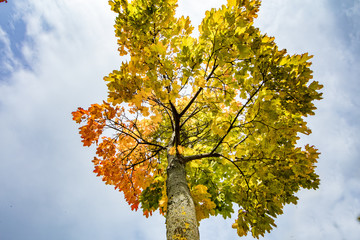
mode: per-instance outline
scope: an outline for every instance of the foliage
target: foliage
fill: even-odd
[[[109,2],[113,11],[117,13],[115,28],[120,54],[130,56],[130,60],[122,63],[119,70],[115,70],[104,78],[108,87],[108,100],[100,104],[93,104],[87,109],[80,108],[72,114],[76,123],[81,123],[80,132],[84,146],[96,145],[95,172],[104,181],[124,193],[125,199],[134,211],[140,206],[147,217],[158,208],[162,214],[166,213],[166,179],[167,153],[180,155],[186,165],[187,179],[195,204],[198,221],[211,215],[221,215],[225,218],[230,217],[235,208],[239,207],[238,216],[233,226],[241,237],[250,233],[256,238],[275,227],[274,220],[282,211],[285,204],[297,202],[296,192],[301,188],[316,189],[320,183],[315,171],[315,164],[319,154],[314,146],[297,147],[298,134],[311,134],[303,118],[314,113],[315,107],[312,101],[322,99],[318,91],[322,86],[312,79],[310,56],[306,54],[289,56],[285,50],[279,50],[273,38],[261,33],[252,23],[260,7],[261,0],[230,0],[219,9],[210,9],[199,27],[200,37],[196,38],[191,35],[193,28],[188,17],[175,18],[176,0],[114,0]],[[175,145],[169,149],[170,144],[175,137]]]

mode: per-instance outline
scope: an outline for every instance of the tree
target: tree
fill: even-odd
[[[0,3],[3,2],[7,3],[7,0],[0,0]]]
[[[96,145],[96,155],[93,161],[97,175],[123,193],[132,210],[136,210],[140,207],[147,218],[157,209],[166,217],[167,239],[199,239],[198,227],[199,221],[213,215],[220,215],[227,219],[238,208],[238,216],[233,225],[240,237],[250,233],[257,238],[276,226],[274,220],[282,211],[285,204],[297,202],[296,192],[301,188],[316,189],[320,181],[314,169],[319,153],[314,146],[297,147],[298,134],[311,134],[304,117],[314,114],[315,107],[312,101],[321,99],[320,86],[317,80],[313,82],[308,53],[290,56],[283,50],[279,50],[273,38],[261,33],[252,23],[260,7],[261,0],[230,0],[220,8],[208,11],[199,28],[199,38],[191,36],[193,28],[188,17],[175,18],[176,0],[111,0],[111,8],[117,15],[115,26],[120,55],[130,57],[128,61],[122,63],[119,70],[115,70],[104,78],[108,87],[108,99],[101,104],[93,104],[87,109],[80,108],[72,114],[75,121],[82,124],[80,132],[84,146]]]

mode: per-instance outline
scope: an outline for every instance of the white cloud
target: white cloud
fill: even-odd
[[[3,72],[12,71],[19,66],[19,62],[18,61],[15,57],[13,53],[11,48],[9,36],[8,35],[0,26],[0,46],[2,46],[2,50],[0,52],[1,56],[0,59],[1,63],[2,63],[0,67],[0,71],[5,71]]]
[[[0,122],[1,134],[0,141],[2,152],[1,163],[3,172],[0,177],[2,183],[0,205],[0,225],[1,239],[25,239],[29,236],[33,239],[105,239],[113,239],[116,234],[118,238],[135,239],[139,231],[137,224],[155,227],[162,219],[150,221],[142,217],[140,213],[132,213],[124,202],[121,194],[106,186],[92,173],[91,158],[92,151],[81,146],[75,123],[71,119],[71,112],[79,106],[85,106],[106,98],[106,87],[101,78],[120,65],[113,29],[114,15],[110,14],[109,7],[106,2],[96,1],[38,1],[28,2],[18,2],[18,10],[23,12],[23,18],[27,25],[27,35],[31,40],[24,43],[23,51],[33,71],[21,69],[13,73],[9,82],[0,86]]]
[[[93,150],[82,148],[76,127],[69,114],[79,106],[86,106],[106,98],[106,87],[102,77],[118,67],[121,60],[116,51],[117,47],[113,32],[114,15],[110,11],[106,1],[65,0],[53,1],[24,1],[15,2],[27,26],[27,36],[31,39],[24,43],[23,51],[32,70],[20,69],[13,73],[9,82],[0,84],[0,127],[1,165],[2,169],[0,195],[0,231],[6,239],[25,239],[23,236],[40,239],[165,239],[164,218],[157,216],[146,219],[139,213],[133,213],[122,199],[122,195],[104,184],[92,172],[91,159]],[[357,122],[359,101],[352,85],[356,84],[360,68],[348,67],[357,63],[358,58],[343,42],[340,36],[336,36],[338,25],[328,1],[273,0],[264,2],[257,23],[263,31],[275,36],[281,48],[288,48],[290,53],[310,52],[315,55],[313,68],[315,78],[324,84],[325,99],[317,104],[319,108],[315,117],[309,119],[314,134],[302,140],[318,146],[322,153],[318,170],[322,181],[321,188],[316,191],[301,191],[299,205],[285,207],[285,214],[278,219],[278,227],[264,239],[340,239],[355,240],[360,233],[356,215],[360,214],[358,164],[359,126]],[[230,228],[232,221],[225,221],[220,218],[211,218],[200,225],[202,239],[236,239],[236,231]],[[180,1],[180,12],[191,17],[195,26],[200,23],[206,9],[218,6],[225,1],[188,1]],[[9,45],[9,40],[5,32],[0,30],[0,39]],[[12,59],[10,53],[7,58]]]

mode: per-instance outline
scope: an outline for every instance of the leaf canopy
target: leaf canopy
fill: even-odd
[[[241,237],[250,233],[257,238],[276,226],[274,220],[282,211],[285,204],[297,202],[296,192],[301,188],[316,189],[320,181],[315,171],[315,164],[319,154],[314,146],[297,147],[298,134],[311,134],[304,117],[314,114],[315,107],[313,101],[321,99],[321,85],[312,79],[310,56],[306,54],[289,56],[285,50],[279,50],[273,38],[261,33],[259,29],[253,26],[261,1],[257,0],[230,0],[219,9],[212,9],[207,12],[199,28],[199,38],[191,36],[193,29],[189,17],[175,17],[177,0],[110,0],[111,9],[117,14],[115,26],[120,55],[128,55],[130,59],[104,78],[108,87],[108,100],[100,104],[93,104],[87,110],[80,108],[72,114],[76,123],[83,123],[80,132],[85,147],[96,143],[97,151],[94,159],[95,171],[106,182],[122,192],[132,209],[142,208],[146,217],[158,209],[165,215],[167,198],[165,187],[167,161],[166,154],[170,146],[170,154],[179,154],[186,163],[187,178],[196,207],[198,221],[213,215],[221,215],[227,219],[239,207],[238,216],[233,226]],[[111,129],[113,135],[105,134],[104,129]]]

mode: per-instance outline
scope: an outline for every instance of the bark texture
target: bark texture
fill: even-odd
[[[167,240],[199,240],[198,224],[196,218],[196,214],[195,207],[186,179],[185,164],[180,155],[172,155],[168,154],[167,184],[167,190],[168,202],[166,220]]]

